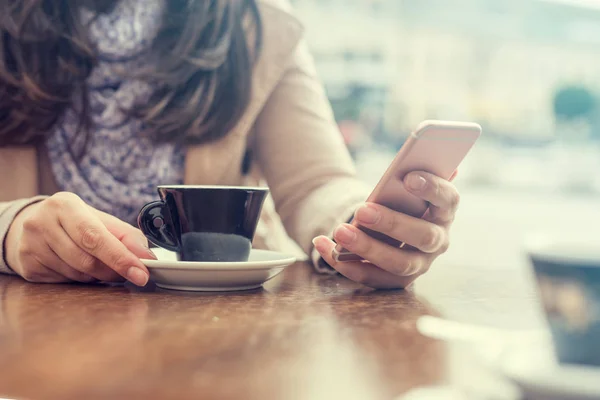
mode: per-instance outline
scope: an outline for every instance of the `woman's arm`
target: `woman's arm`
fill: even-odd
[[[255,124],[254,146],[259,166],[269,185],[277,210],[288,233],[302,248],[309,255],[312,249],[312,239],[320,234],[331,235],[334,227],[350,218],[358,205],[365,201],[369,192],[368,188],[356,178],[355,168],[338,129],[325,91],[316,74],[313,60],[303,40],[295,52],[283,77],[269,98]]]
[[[422,171],[414,171],[404,178],[405,187],[412,194],[428,202],[431,206],[425,218],[416,218],[373,204],[364,204],[370,190],[357,179],[352,161],[336,126],[328,100],[316,75],[312,60],[305,43],[301,42],[281,80],[268,100],[255,126],[255,148],[261,168],[271,189],[276,207],[291,238],[297,241],[307,254],[311,254],[314,261],[322,257],[326,264],[350,279],[375,288],[405,288],[428,270],[436,258],[448,248],[448,233],[457,210],[459,195],[456,189],[450,182]],[[353,215],[361,225],[409,245],[401,249],[378,241],[352,226],[345,224]],[[346,248],[370,262],[338,263],[331,257],[334,245],[331,236]],[[315,238],[316,251],[313,251],[312,239]]]

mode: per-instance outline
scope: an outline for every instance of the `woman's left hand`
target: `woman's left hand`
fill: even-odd
[[[368,203],[359,208],[354,215],[359,225],[374,231],[380,232],[409,246],[404,248],[394,247],[373,238],[350,224],[342,224],[333,232],[336,242],[369,262],[335,262],[332,256],[336,243],[324,236],[317,237],[314,241],[315,247],[326,262],[340,273],[350,279],[370,287],[384,289],[405,288],[421,275],[427,272],[434,260],[449,248],[449,230],[454,218],[459,202],[459,193],[453,184],[446,180],[425,172],[412,172],[406,176],[404,182],[408,191],[430,203],[429,210],[422,219],[409,216],[376,204]]]

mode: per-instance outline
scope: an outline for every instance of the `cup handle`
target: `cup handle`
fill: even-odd
[[[138,218],[138,225],[140,229],[149,241],[158,246],[174,252],[179,251],[179,247],[174,234],[174,227],[169,223],[171,218],[165,218],[168,212],[165,203],[162,201],[156,201],[147,204],[141,209]]]

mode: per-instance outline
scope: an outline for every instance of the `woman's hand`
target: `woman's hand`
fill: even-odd
[[[139,258],[155,259],[154,255],[148,248],[147,240],[139,230],[112,216],[94,209],[86,204],[77,195],[70,193],[57,193],[51,197],[27,207],[19,213],[11,225],[6,238],[6,258],[9,266],[26,280],[34,282],[57,282],[76,281],[81,282],[104,281],[111,282],[126,279],[139,286],[143,286],[148,282],[149,272]]]
[[[428,271],[431,264],[438,256],[446,251],[449,245],[449,229],[453,221],[459,202],[459,194],[454,185],[446,180],[425,172],[414,172],[407,175],[404,182],[408,191],[430,203],[430,208],[423,219],[416,218],[397,212],[376,204],[366,204],[357,210],[354,218],[361,226],[384,234],[406,244],[409,248],[397,248],[374,239],[352,225],[346,224],[341,225],[334,231],[334,239],[341,245],[369,262],[335,262],[332,253],[336,245],[332,240],[323,236],[316,238],[314,242],[316,248],[327,263],[347,278],[374,288],[404,288],[411,284],[416,278]]]

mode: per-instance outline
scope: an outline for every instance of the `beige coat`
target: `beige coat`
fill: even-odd
[[[366,199],[367,189],[356,179],[354,168],[335,123],[332,112],[323,88],[316,75],[312,58],[302,37],[303,31],[300,23],[292,14],[287,0],[259,0],[264,27],[264,46],[253,76],[253,96],[247,111],[235,128],[223,139],[212,144],[188,147],[185,171],[185,183],[199,185],[253,185],[267,183],[271,191],[271,197],[266,203],[254,243],[256,247],[310,254],[314,237],[320,234],[329,234],[338,223],[348,219],[356,205]],[[12,220],[23,207],[39,199],[41,195],[51,195],[58,190],[50,169],[44,148],[0,148],[0,239],[3,243]],[[252,173],[248,176],[242,176],[242,164],[247,149],[252,153]],[[5,261],[3,245],[0,251],[0,272],[10,273]]]

